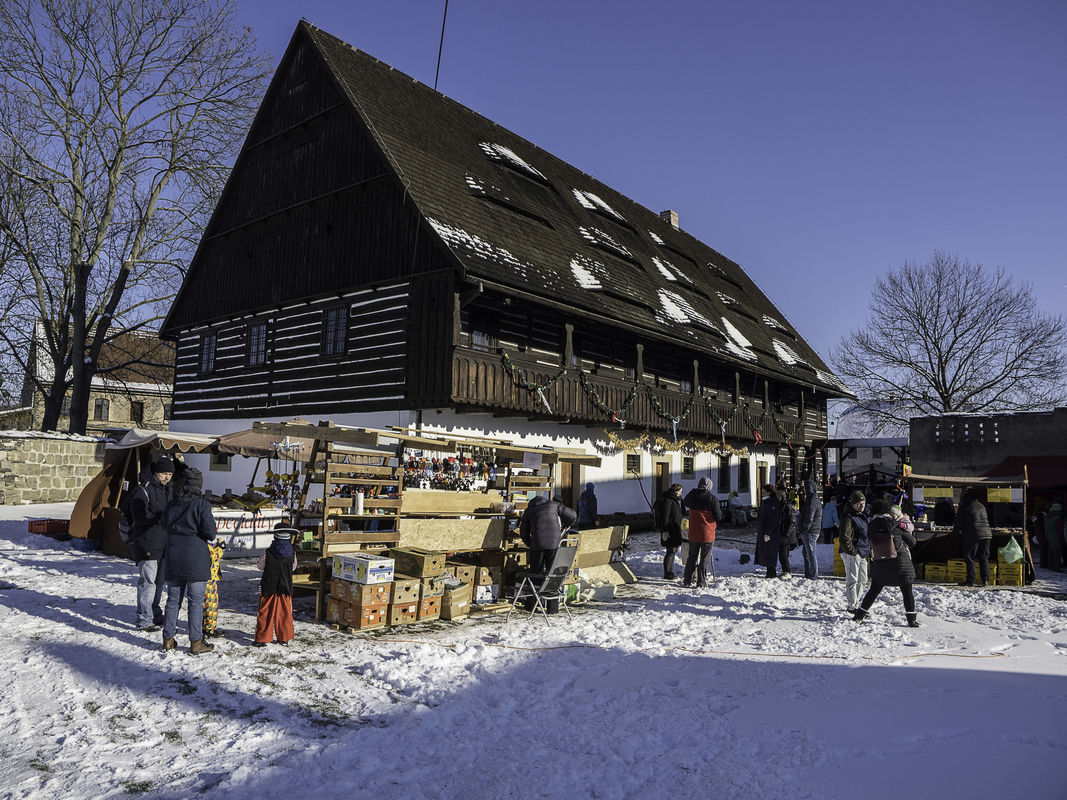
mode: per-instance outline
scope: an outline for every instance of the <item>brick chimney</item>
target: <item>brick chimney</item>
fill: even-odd
[[[673,210],[666,210],[661,212],[659,216],[665,221],[667,221],[674,229],[679,229],[679,218],[677,213]]]

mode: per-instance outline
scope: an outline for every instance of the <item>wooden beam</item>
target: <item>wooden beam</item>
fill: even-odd
[[[282,437],[287,436],[293,436],[358,446],[367,446],[374,447],[379,445],[379,439],[378,434],[355,428],[317,426],[309,424],[295,423],[272,423],[256,421],[253,425],[253,430]]]

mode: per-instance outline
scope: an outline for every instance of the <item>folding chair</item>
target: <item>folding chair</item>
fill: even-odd
[[[568,616],[572,616],[566,602],[566,592],[564,582],[571,570],[578,546],[559,546],[547,574],[531,572],[521,572],[516,576],[519,580],[512,605],[505,620],[509,620],[511,615],[521,601],[531,599],[535,602],[530,612],[530,618],[539,610],[547,623],[549,621],[545,605],[546,600],[558,600]]]

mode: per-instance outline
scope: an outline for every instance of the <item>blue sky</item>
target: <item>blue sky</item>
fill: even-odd
[[[657,212],[671,207],[680,214],[681,227],[741,264],[824,359],[841,336],[864,323],[874,279],[885,270],[943,249],[987,266],[1002,266],[1035,287],[1042,309],[1067,314],[1067,3],[1062,0],[940,0],[883,2],[761,2],[594,0],[450,0],[438,89]],[[261,46],[279,60],[300,16],[432,87],[445,0],[239,1],[239,20],[255,29]]]

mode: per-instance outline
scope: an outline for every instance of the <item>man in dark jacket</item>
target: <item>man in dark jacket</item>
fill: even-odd
[[[594,484],[590,482],[585,484],[585,489],[579,497],[578,506],[578,527],[586,529],[595,527],[598,523],[598,504]]]
[[[674,483],[661,496],[662,514],[660,529],[661,541],[666,550],[663,562],[664,579],[675,579],[674,566],[675,555],[682,543],[683,539],[681,526],[685,511],[681,499],[682,485]]]
[[[215,649],[203,636],[203,601],[211,570],[209,543],[216,538],[217,530],[209,502],[202,496],[203,477],[199,470],[189,467],[185,472],[185,484],[164,511],[163,518],[168,537],[162,572],[168,591],[163,630],[163,651],[176,649],[176,626],[183,599],[188,598],[188,630],[190,641],[190,653],[197,655]]]
[[[804,558],[805,578],[814,579],[818,577],[818,565],[815,546],[822,532],[822,501],[820,497],[819,488],[814,480],[809,479],[804,482],[804,497],[800,510],[800,516],[798,524],[798,530]]]
[[[141,474],[142,481],[133,491],[128,501],[129,515],[132,524],[131,540],[138,569],[136,625],[139,630],[155,632],[163,622],[164,614],[161,605],[163,581],[158,578],[159,564],[167,543],[167,533],[162,524],[162,515],[172,496],[170,484],[174,470],[173,462],[165,455],[157,455],[151,462],[150,467]]]
[[[558,498],[550,499],[539,495],[530,501],[522,516],[520,523],[520,535],[522,540],[530,549],[530,571],[535,572],[547,573],[560,543],[563,531],[569,528],[576,522],[577,514]]]
[[[869,568],[870,546],[867,532],[868,518],[864,513],[866,506],[866,498],[862,491],[854,490],[848,498],[848,504],[842,511],[839,550],[845,568],[846,576],[845,584],[846,608],[849,614],[855,614],[868,581]]]
[[[964,559],[966,563],[966,580],[959,585],[975,586],[975,559],[979,561],[981,581],[977,585],[986,586],[989,578],[989,556],[992,534],[985,508],[973,491],[968,491],[962,497],[953,528],[953,534],[963,534]]]

